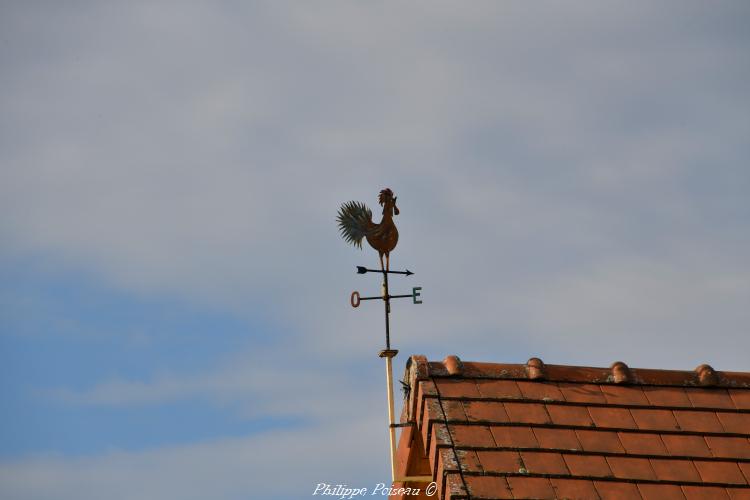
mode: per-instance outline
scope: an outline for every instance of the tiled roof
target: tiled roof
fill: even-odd
[[[394,496],[390,498],[479,499],[530,498],[632,499],[750,499],[750,373],[718,372],[703,364],[694,371],[631,369],[619,362],[608,368],[598,368],[546,365],[535,357],[525,364],[498,364],[463,362],[453,355],[440,362],[430,362],[423,356],[410,357],[404,379],[409,388],[401,419],[402,432],[396,457],[399,477],[431,474],[438,487],[436,496]],[[425,487],[427,483],[394,483],[394,487]]]

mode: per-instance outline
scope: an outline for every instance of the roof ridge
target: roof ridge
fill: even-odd
[[[424,356],[411,356],[407,364],[407,370],[413,369],[417,380],[437,378],[490,379],[523,380],[575,383],[591,383],[605,385],[676,386],[690,388],[707,388],[716,387],[740,389],[750,389],[750,372],[717,371],[709,365],[704,363],[692,370],[655,369],[651,368],[632,368],[621,361],[616,361],[609,367],[599,367],[547,364],[537,357],[532,357],[525,364],[513,363],[495,363],[463,361],[456,355],[449,355],[442,362],[430,361]]]

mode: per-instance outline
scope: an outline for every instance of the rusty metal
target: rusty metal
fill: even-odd
[[[342,236],[345,240],[361,248],[361,242],[364,237],[373,249],[378,251],[380,262],[381,271],[389,271],[389,253],[394,250],[398,242],[398,231],[393,221],[393,216],[401,213],[396,205],[397,198],[390,189],[386,188],[380,191],[378,198],[379,204],[383,207],[381,222],[376,224],[372,220],[372,211],[362,203],[352,201],[342,205],[338,214],[337,219]],[[382,263],[385,255],[385,265]]]

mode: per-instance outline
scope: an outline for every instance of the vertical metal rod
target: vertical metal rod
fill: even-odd
[[[391,455],[391,463],[392,481],[396,481],[396,437],[395,432],[393,391],[392,372],[392,357],[387,355],[386,363],[388,399],[390,447]]]
[[[388,274],[385,272],[383,272],[384,280],[384,291],[385,313],[386,335],[386,349],[389,350],[391,349],[390,344],[389,320],[390,306],[389,298],[388,279]]]

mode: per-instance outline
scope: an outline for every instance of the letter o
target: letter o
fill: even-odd
[[[351,305],[355,308],[359,307],[360,303],[360,296],[358,292],[359,291],[353,291],[351,295],[350,301]]]

